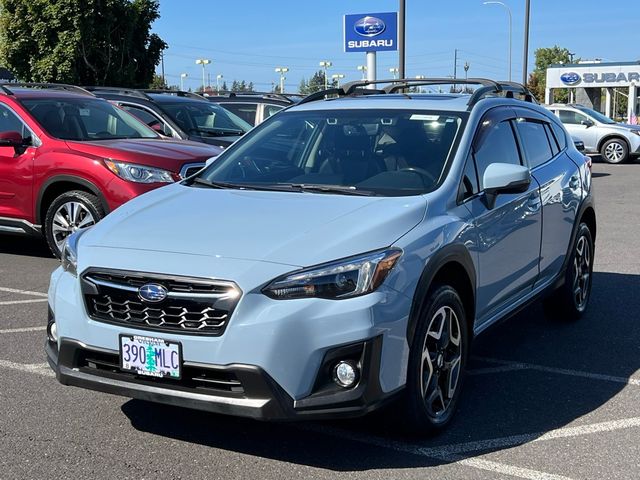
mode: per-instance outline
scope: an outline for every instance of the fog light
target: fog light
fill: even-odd
[[[55,321],[51,322],[47,325],[47,335],[50,342],[57,343],[58,339],[57,329],[57,325]]]
[[[335,383],[344,388],[349,388],[356,384],[358,377],[358,369],[354,362],[348,361],[340,361],[335,365],[333,372],[333,379]]]

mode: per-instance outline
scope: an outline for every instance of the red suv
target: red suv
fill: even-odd
[[[59,257],[65,238],[74,231],[94,224],[111,211],[135,196],[187,176],[203,167],[206,161],[222,152],[219,147],[187,141],[166,140],[128,113],[78,87],[44,84],[1,84],[0,89],[0,232],[24,234],[44,234],[53,253]]]

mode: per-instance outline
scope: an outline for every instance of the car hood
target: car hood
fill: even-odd
[[[204,162],[209,158],[219,155],[222,149],[215,146],[195,142],[158,139],[122,139],[118,140],[105,140],[86,142],[79,142],[67,141],[68,148],[84,154],[128,162],[137,163],[172,171],[179,172],[183,164],[190,163]]]
[[[617,123],[615,124],[608,124],[604,125],[605,127],[623,130],[625,130],[640,131],[640,126],[638,125],[625,124],[621,123]]]
[[[198,188],[175,184],[138,197],[117,209],[84,235],[81,243],[88,247],[99,247],[109,249],[131,249],[150,252],[163,252],[233,259],[272,262],[294,266],[308,266],[338,259],[389,246],[417,225],[424,217],[426,210],[425,197],[367,197],[312,193],[300,193]]]

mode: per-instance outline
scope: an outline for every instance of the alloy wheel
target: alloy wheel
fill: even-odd
[[[573,283],[573,289],[575,305],[578,310],[584,309],[588,299],[591,276],[591,246],[585,235],[581,235],[576,243],[573,268],[574,272]]]
[[[605,149],[604,154],[607,160],[614,163],[617,163],[622,161],[624,157],[624,149],[623,145],[617,142],[612,142],[607,145]]]
[[[428,415],[435,419],[442,417],[449,409],[456,391],[461,372],[462,352],[463,352],[461,327],[458,317],[452,308],[448,306],[443,306],[437,310],[430,320],[422,351],[421,372],[420,378],[422,396]]]
[[[80,229],[88,227],[96,223],[94,216],[90,211],[83,203],[76,201],[70,201],[61,205],[56,211],[53,217],[52,228],[52,234],[58,250],[61,251],[67,237],[72,233]]]

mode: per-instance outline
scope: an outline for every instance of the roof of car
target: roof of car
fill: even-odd
[[[8,85],[6,86],[10,93],[5,93],[5,94],[19,99],[38,98],[80,98],[84,99],[91,98],[95,99],[97,98],[88,92],[84,93],[79,90],[68,90],[48,88],[15,87]]]

